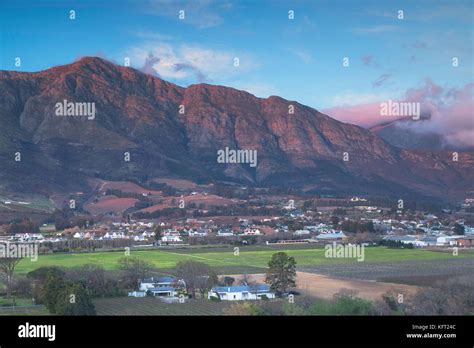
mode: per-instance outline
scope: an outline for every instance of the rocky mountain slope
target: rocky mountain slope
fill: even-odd
[[[287,186],[317,193],[390,195],[395,197],[424,195],[450,199],[462,198],[474,190],[474,153],[459,153],[458,161],[452,161],[452,152],[434,152],[403,150],[389,144],[372,132],[356,126],[339,122],[309,107],[274,96],[262,100],[246,92],[222,86],[199,84],[183,88],[128,67],[121,67],[99,58],[87,57],[69,65],[61,66],[35,73],[0,71],[0,163],[0,190],[12,190],[50,194],[54,192],[87,191],[89,178],[95,177],[114,180],[133,179],[143,181],[166,174],[201,181],[226,180],[261,186]],[[227,148],[257,150],[259,165],[217,163],[217,151]],[[95,119],[80,116],[57,116],[55,104],[62,101],[95,103]],[[21,161],[14,161],[16,151],[21,153]],[[130,162],[124,160],[124,152],[130,152]]]

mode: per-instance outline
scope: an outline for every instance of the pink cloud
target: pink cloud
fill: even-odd
[[[356,105],[336,107],[331,108],[322,110],[322,112],[340,121],[347,123],[355,124],[364,127],[369,128],[375,125],[382,123],[384,120],[380,115],[380,102],[375,103],[361,104]],[[389,121],[387,118],[385,121]]]
[[[436,84],[430,79],[426,79],[421,87],[408,89],[402,98],[391,99],[403,102],[420,102],[422,121],[400,122],[398,127],[406,127],[415,132],[422,133],[432,133],[442,135],[447,143],[460,147],[474,147],[474,83],[469,83],[459,88],[444,88]],[[336,107],[323,110],[323,112],[334,118],[343,122],[359,125],[366,128],[396,120],[397,117],[381,116],[381,103],[389,100],[381,100],[377,102]]]

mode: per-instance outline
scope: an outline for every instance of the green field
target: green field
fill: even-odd
[[[269,247],[263,246],[261,247],[241,247],[239,256],[234,255],[234,247],[164,250],[153,250],[131,251],[131,255],[149,261],[158,269],[172,269],[181,260],[193,260],[203,262],[230,274],[241,273],[247,269],[254,272],[265,269],[274,252],[283,251],[296,259],[298,266],[303,266],[332,263],[358,262],[354,259],[328,259],[324,257],[324,250],[320,247],[296,247],[290,246]],[[116,251],[112,252],[76,253],[40,255],[37,261],[33,262],[28,259],[22,260],[16,269],[16,273],[26,273],[34,269],[45,266],[75,267],[86,264],[94,264],[103,266],[106,270],[116,270],[118,265],[117,261],[125,255],[123,251]],[[423,250],[419,249],[389,249],[385,247],[366,247],[365,252],[365,262],[387,262],[448,259],[470,257],[474,257],[474,252],[460,251],[457,257],[448,252]]]

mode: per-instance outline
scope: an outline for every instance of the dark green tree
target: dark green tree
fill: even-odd
[[[456,235],[464,235],[465,231],[465,227],[463,225],[456,223],[455,223],[453,231]]]
[[[42,295],[42,301],[45,305],[49,312],[53,314],[57,314],[58,306],[59,299],[65,295],[67,289],[67,285],[65,280],[59,273],[55,272],[51,272],[47,274],[46,280],[44,284]]]
[[[93,303],[89,294],[83,284],[79,283],[69,283],[64,292],[58,294],[57,298],[56,309],[56,314],[61,315],[96,315],[95,307]]]
[[[67,282],[62,275],[56,272],[50,272],[47,277],[44,286],[42,301],[50,312],[50,313],[60,315],[96,315],[95,309],[90,296],[83,284],[76,282]]]
[[[268,264],[269,268],[266,274],[265,282],[270,285],[271,290],[275,292],[277,296],[281,296],[286,293],[288,288],[296,286],[296,262],[293,257],[289,257],[285,252],[279,252],[274,254]]]

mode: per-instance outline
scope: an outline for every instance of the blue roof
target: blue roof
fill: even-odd
[[[234,286],[214,287],[213,286],[212,291],[219,293],[224,293],[245,292],[270,292],[270,288],[268,285],[264,284],[257,284],[259,285],[247,286]]]
[[[172,283],[175,279],[175,278],[167,276],[164,276],[157,279],[153,278],[153,277],[144,279],[140,282],[145,283]]]
[[[345,234],[341,232],[340,233],[336,232],[332,233],[324,233],[320,234],[315,238],[320,239],[329,239],[334,238],[345,237]]]

